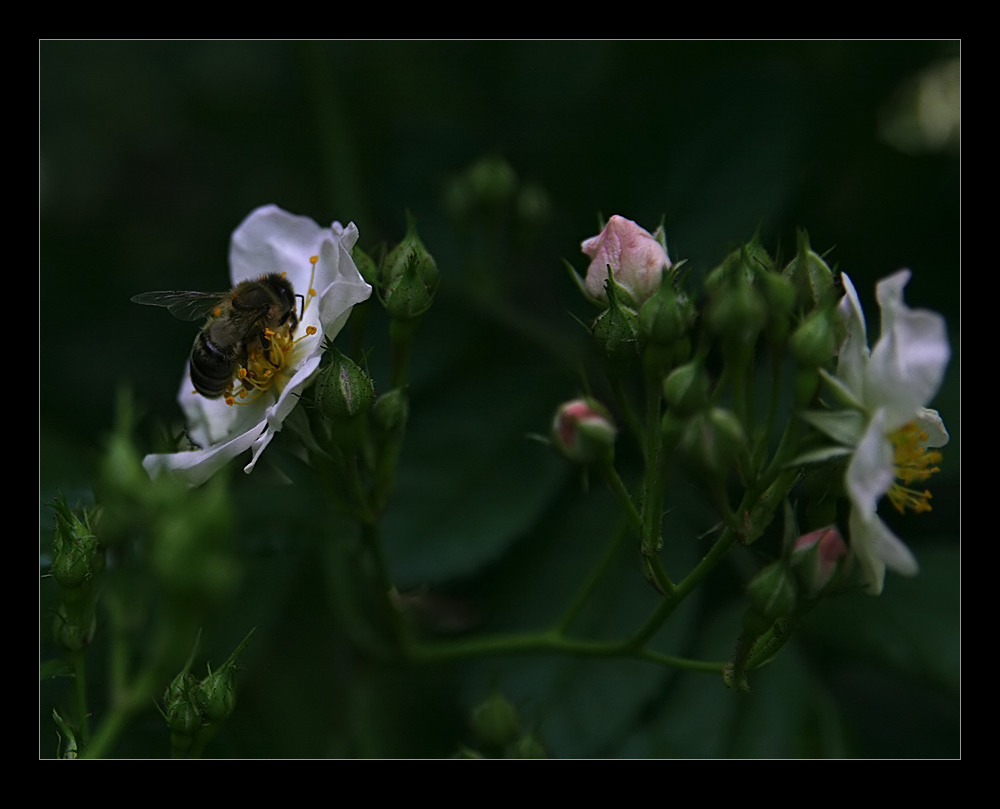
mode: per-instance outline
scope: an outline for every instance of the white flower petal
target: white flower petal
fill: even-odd
[[[920,429],[928,435],[925,446],[933,448],[944,446],[951,439],[937,410],[926,408],[921,408],[917,415],[916,421]]]
[[[903,575],[914,576],[919,570],[919,565],[911,552],[901,540],[875,515],[865,515],[856,509],[851,512],[850,523],[851,549],[863,579],[866,591],[874,596],[880,594],[883,588],[885,571],[887,567]]]
[[[875,514],[876,504],[888,491],[895,477],[893,450],[891,444],[886,436],[884,411],[879,411],[873,418],[858,444],[846,471],[846,484],[849,496],[855,508],[866,514]]]
[[[271,204],[254,210],[234,231],[230,247],[230,276],[233,284],[269,273],[285,273],[298,293],[307,286],[312,269],[309,258],[317,253],[324,238],[333,238],[330,230],[322,228],[310,218],[291,214]]]
[[[839,349],[837,375],[857,398],[863,394],[865,370],[868,364],[869,354],[864,313],[856,290],[849,276],[845,273],[841,273],[841,278],[845,288],[845,294],[838,306],[838,311],[846,327],[846,336]]]
[[[185,482],[190,486],[198,486],[206,481],[230,461],[251,448],[259,434],[251,430],[237,435],[229,440],[201,450],[162,454],[149,454],[143,460],[143,467],[152,478],[167,471]]]
[[[909,270],[902,270],[880,282],[877,287],[877,296],[882,312],[882,333],[872,352],[865,379],[865,400],[873,406],[887,408],[887,428],[892,431],[913,420],[915,413],[929,403],[940,387],[950,355],[944,319],[934,311],[909,309],[903,301],[903,290],[910,277]]]
[[[870,515],[866,518],[858,509],[852,509],[849,520],[850,547],[854,562],[862,578],[866,592],[873,595],[881,594],[884,584],[885,564],[876,552],[879,542],[877,536],[879,519]]]

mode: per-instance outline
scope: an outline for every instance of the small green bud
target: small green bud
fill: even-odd
[[[836,338],[833,320],[834,310],[826,308],[815,310],[802,321],[792,334],[789,345],[793,357],[800,366],[815,368],[827,366],[836,353]]]
[[[787,616],[794,611],[797,599],[797,590],[786,561],[780,560],[765,567],[749,582],[747,591],[751,608],[748,612],[751,616],[752,626],[745,627],[750,634],[760,634],[758,624],[766,624],[765,631],[775,619]]]
[[[783,275],[790,279],[795,287],[799,306],[804,310],[811,310],[817,307],[822,308],[836,304],[839,295],[835,281],[835,274],[822,258],[812,250],[808,235],[804,230],[798,233],[798,250],[796,256],[783,271]]]
[[[758,287],[767,306],[768,313],[767,330],[768,337],[775,343],[782,344],[787,337],[791,325],[796,299],[795,287],[791,280],[782,275],[775,272],[762,272],[757,277]]]
[[[376,428],[386,433],[397,433],[403,430],[408,422],[409,412],[408,394],[405,388],[395,388],[380,396],[374,401],[373,418]]]
[[[500,748],[513,742],[517,738],[520,731],[520,719],[516,708],[508,699],[499,693],[494,693],[473,709],[470,719],[470,723],[473,730],[484,745]]]
[[[64,603],[59,605],[54,619],[53,632],[56,642],[64,648],[70,651],[80,651],[88,646],[92,641],[96,631],[96,615],[93,609],[78,609]]]
[[[526,734],[507,746],[506,751],[506,758],[511,759],[546,759],[550,756],[544,744],[535,734]]]
[[[198,685],[194,693],[197,705],[208,722],[221,722],[230,715],[235,707],[236,699],[234,676],[235,672],[224,668],[216,672],[210,672]]]
[[[321,413],[328,419],[336,421],[351,419],[369,410],[375,401],[374,383],[369,375],[359,366],[335,347],[331,347],[327,355],[329,360],[320,370],[315,385],[315,402]]]
[[[232,714],[236,701],[236,688],[235,681],[238,660],[253,633],[252,629],[222,666],[213,673],[210,669],[208,675],[198,683],[193,693],[195,699],[205,719],[210,722],[220,722]]]
[[[705,317],[709,329],[730,344],[753,344],[768,318],[767,304],[757,285],[759,277],[770,269],[772,261],[756,239],[729,254],[718,267],[712,270],[706,278],[705,284],[709,294]]]
[[[73,589],[81,587],[92,581],[103,571],[105,564],[105,550],[91,529],[89,515],[85,514],[83,521],[76,516],[60,495],[52,506],[56,514],[56,528],[52,546],[52,575],[63,589]]]
[[[677,295],[672,286],[669,275],[665,272],[660,287],[642,306],[639,313],[640,332],[649,343],[657,345],[672,346],[685,332],[687,325],[686,317]]]
[[[709,403],[709,380],[701,362],[696,360],[685,364],[673,370],[663,382],[663,392],[666,402],[675,413],[680,416],[689,416],[701,410]]]
[[[749,283],[736,283],[715,295],[709,303],[706,313],[706,322],[713,332],[728,340],[745,344],[752,343],[767,322],[767,309],[763,296]]]
[[[746,446],[746,437],[738,419],[732,412],[721,408],[711,408],[693,416],[686,422],[681,441],[690,458],[709,475],[720,477],[726,474],[733,466],[740,452]]]
[[[506,160],[499,156],[489,156],[478,161],[470,167],[466,176],[473,198],[484,208],[491,209],[504,207],[512,199],[518,186],[518,179],[514,170]]]
[[[200,708],[194,697],[194,692],[197,686],[197,681],[189,672],[183,671],[176,676],[168,686],[164,694],[164,699],[166,723],[173,733],[183,735],[193,735],[202,725],[202,718]]]
[[[408,213],[407,220],[407,232],[402,242],[390,251],[383,262],[379,275],[381,295],[384,305],[392,318],[402,320],[407,320],[421,316],[431,306],[438,282],[438,270],[435,262],[417,235],[415,220]]]

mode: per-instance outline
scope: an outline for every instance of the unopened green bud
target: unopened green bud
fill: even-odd
[[[370,376],[352,360],[333,346],[328,353],[329,361],[320,369],[315,386],[315,402],[321,413],[329,420],[346,420],[368,411],[375,401],[374,385]]]
[[[751,621],[760,621],[767,624],[766,629],[776,619],[790,615],[795,609],[797,597],[795,582],[785,561],[781,560],[767,566],[757,573],[748,585],[747,591],[750,602]],[[760,634],[758,622],[745,627],[750,634]]]
[[[739,421],[732,412],[721,408],[712,408],[695,415],[686,422],[681,441],[690,458],[707,473],[716,477],[720,477],[728,472],[734,464],[740,452],[746,446],[746,438]]]
[[[471,166],[467,174],[467,180],[473,197],[479,205],[488,209],[499,208],[507,204],[513,197],[518,185],[518,179],[514,170],[506,160],[499,156],[489,156],[481,159]]]
[[[834,309],[816,309],[802,321],[792,334],[789,345],[793,357],[800,366],[815,368],[826,366],[834,356],[836,349],[836,336],[833,321]]]
[[[639,313],[640,332],[649,343],[656,345],[671,346],[684,334],[687,325],[685,315],[677,295],[673,288],[668,274],[664,273],[663,280],[659,288],[642,306]]]
[[[386,433],[396,433],[404,429],[407,423],[409,415],[409,406],[408,395],[405,388],[396,388],[379,396],[374,403],[373,418],[376,428]]]
[[[796,302],[796,294],[794,285],[791,280],[776,272],[762,272],[757,276],[758,287],[767,306],[768,317],[766,329],[769,338],[776,343],[782,344],[788,335]]]
[[[198,684],[194,691],[194,697],[205,719],[210,722],[220,722],[232,714],[236,701],[236,690],[235,681],[238,660],[253,633],[252,629],[222,666],[214,672],[210,670],[208,675]]]
[[[218,722],[223,720],[231,714],[235,706],[236,698],[234,676],[235,672],[224,668],[210,674],[199,683],[194,693],[198,705],[205,718],[210,722]]]
[[[700,361],[695,360],[673,370],[663,382],[663,392],[665,400],[672,410],[679,416],[686,416],[691,415],[701,410],[708,404],[709,396],[709,379]]]
[[[506,748],[506,758],[511,759],[547,759],[549,755],[544,743],[535,735],[529,733],[517,739]]]
[[[89,525],[89,517],[85,513],[83,521],[77,517],[67,505],[61,495],[52,506],[56,513],[56,528],[52,546],[52,575],[63,589],[73,589],[82,587],[94,579],[103,571],[105,564],[105,550]]]
[[[71,651],[79,651],[90,645],[96,631],[96,616],[93,609],[81,609],[63,603],[59,605],[54,619],[53,632],[56,642],[64,648]]]
[[[197,680],[189,672],[185,671],[177,675],[168,686],[164,694],[164,712],[168,726],[173,733],[184,735],[193,735],[202,725],[202,719],[200,707],[195,701],[194,692],[197,686]]]
[[[507,698],[498,693],[494,693],[473,709],[470,720],[471,727],[483,744],[499,748],[511,743],[517,738],[520,731],[520,719],[516,708]]]
[[[392,318],[402,320],[407,320],[421,316],[430,306],[437,288],[438,270],[435,262],[417,235],[415,220],[408,214],[407,221],[407,232],[402,242],[390,251],[384,260],[379,276],[382,301]]]
[[[750,282],[733,284],[717,293],[709,303],[705,320],[713,332],[728,340],[746,344],[752,343],[764,326],[767,319],[767,310],[764,299]]]
[[[839,296],[835,281],[835,274],[822,258],[812,250],[808,235],[804,230],[798,233],[798,248],[797,255],[784,270],[783,275],[789,278],[795,286],[799,306],[806,311],[817,307],[823,308],[835,304]]]

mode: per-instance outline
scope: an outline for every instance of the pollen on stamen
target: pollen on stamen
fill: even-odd
[[[919,514],[933,510],[929,502],[932,496],[929,490],[920,491],[909,486],[913,483],[926,480],[933,474],[940,471],[937,465],[942,459],[941,453],[935,450],[928,450],[926,446],[928,435],[915,424],[911,422],[888,437],[893,445],[894,461],[894,472],[897,480],[890,488],[888,496],[895,509],[903,514],[907,509]]]

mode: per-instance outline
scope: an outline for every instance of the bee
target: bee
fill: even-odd
[[[190,375],[196,391],[206,398],[215,399],[225,394],[230,396],[235,378],[252,380],[260,368],[267,377],[280,369],[283,359],[271,344],[279,328],[289,338],[294,332],[300,319],[296,312],[296,295],[291,284],[283,275],[272,273],[256,279],[243,281],[227,292],[217,293],[190,291],[157,291],[139,294],[130,299],[135,303],[164,307],[177,318],[185,321],[206,320],[196,337],[190,355]]]

